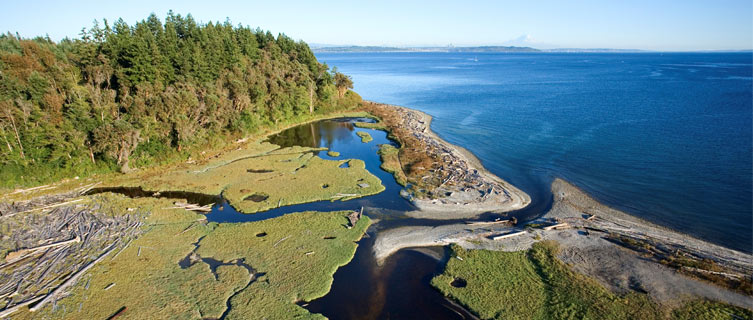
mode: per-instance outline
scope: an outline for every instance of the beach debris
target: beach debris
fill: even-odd
[[[104,259],[108,255],[112,252],[114,248],[119,242],[113,242],[96,260],[92,261],[66,280],[65,282],[56,288],[43,299],[38,303],[29,309],[32,313],[40,309],[47,303],[54,300],[56,301],[58,298],[62,297],[62,293],[70,286],[76,282],[82,275],[96,264]]]
[[[290,235],[287,236],[277,241],[273,246],[274,247],[275,247],[282,242],[287,239],[290,238]]]
[[[465,206],[471,204],[483,204],[489,207],[500,207],[513,201],[512,191],[508,191],[509,186],[486,172],[476,167],[481,165],[463,150],[442,140],[432,133],[429,127],[430,118],[423,113],[406,108],[375,103],[366,103],[365,110],[381,118],[389,131],[402,144],[398,156],[402,171],[410,182],[409,188],[414,192],[417,204],[439,206],[446,205]]]
[[[493,236],[490,238],[493,240],[500,240],[513,237],[522,235],[527,233],[527,231],[523,230],[524,231],[513,232],[499,235]]]
[[[22,308],[35,303],[40,300],[44,298],[44,296],[40,296],[35,298],[34,298],[25,302],[18,304],[10,308],[0,311],[0,318],[4,318],[9,316],[17,311]]]
[[[571,226],[567,223],[563,222],[561,223],[559,223],[545,227],[542,229],[546,231],[554,230],[558,230],[568,228]]]
[[[330,198],[334,199],[336,198],[353,197],[358,196],[358,194],[348,194],[338,193]]]
[[[349,221],[349,226],[348,224],[347,228],[350,229],[355,226],[362,216],[363,212],[363,207],[361,207],[360,211],[354,211],[350,213],[349,213],[347,217]]]
[[[173,207],[163,208],[166,209],[183,209],[191,211],[204,212],[211,212],[214,203],[209,204],[204,206],[201,206],[197,204],[192,204],[179,202],[175,202]]]
[[[126,306],[120,307],[117,311],[107,318],[107,320],[110,320],[118,318],[121,315],[127,310]]]
[[[0,248],[10,252],[0,264],[1,275],[0,292],[0,315],[8,315],[18,310],[20,306],[31,306],[32,310],[38,310],[65,295],[70,287],[89,269],[113,251],[117,249],[118,253],[140,234],[143,215],[137,212],[127,214],[126,207],[120,212],[93,199],[79,198],[81,193],[91,189],[96,182],[67,193],[42,196],[26,201],[0,204],[0,229],[11,230],[0,239]]]
[[[501,224],[513,224],[513,220],[512,219],[508,219],[508,220],[485,221],[466,221],[465,223],[470,226],[490,225]]]
[[[367,183],[360,183],[357,185],[361,188],[368,188],[370,185]]]

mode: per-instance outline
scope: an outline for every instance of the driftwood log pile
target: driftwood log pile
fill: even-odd
[[[120,212],[94,202],[83,206],[80,201],[71,201],[72,198],[81,194],[81,189],[73,192],[59,195],[42,197],[26,202],[10,204],[0,204],[0,256],[5,255],[5,259],[0,261],[0,318],[9,315],[24,306],[29,306],[31,310],[36,310],[66,295],[67,289],[78,281],[84,272],[113,252],[117,253],[141,232],[143,213],[133,212]]]
[[[75,200],[99,184],[100,183],[94,183],[82,186],[69,192],[61,193],[50,195],[36,197],[30,200],[14,202],[11,203],[5,202],[0,197],[0,217],[12,216],[34,211],[41,211],[54,208],[54,207],[63,206],[67,203]],[[41,190],[44,190],[42,189],[31,188],[29,189],[13,192],[16,193],[22,193]]]
[[[359,221],[363,214],[363,207],[361,207],[360,211],[354,211],[348,214],[347,219],[348,217],[349,223],[347,227],[349,229],[355,226],[358,221]]]

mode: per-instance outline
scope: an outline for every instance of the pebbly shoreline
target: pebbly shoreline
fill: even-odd
[[[398,106],[369,102],[369,107],[392,116],[387,119],[399,119],[397,120],[386,120],[387,129],[399,127],[407,130],[414,140],[412,147],[420,149],[439,161],[439,167],[433,169],[430,175],[442,181],[432,191],[434,197],[413,197],[412,202],[420,209],[406,214],[414,218],[443,219],[472,218],[486,212],[508,212],[526,207],[531,201],[529,195],[486,170],[478,159],[466,149],[447,142],[434,133],[430,128],[432,117],[420,111]],[[429,178],[429,174],[421,178]]]
[[[634,290],[645,292],[662,304],[673,305],[693,297],[699,297],[721,301],[746,308],[753,306],[753,297],[738,290],[714,284],[729,281],[748,281],[753,270],[753,255],[722,247],[651,223],[599,203],[581,190],[561,179],[555,179],[550,188],[555,196],[553,207],[540,218],[530,222],[528,226],[513,226],[503,223],[472,223],[437,226],[406,226],[383,231],[378,234],[373,249],[377,261],[381,262],[400,249],[416,247],[442,246],[454,243],[468,249],[480,249],[502,251],[520,251],[529,249],[536,241],[553,240],[560,244],[559,258],[579,272],[594,278],[613,291],[622,293]],[[681,261],[687,265],[677,264],[673,261]]]

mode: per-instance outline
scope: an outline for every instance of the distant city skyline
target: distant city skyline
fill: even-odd
[[[314,44],[377,46],[465,46],[498,45],[528,46],[536,48],[602,48],[671,51],[722,50],[753,50],[753,5],[750,0],[690,1],[652,1],[640,0],[624,2],[590,0],[562,1],[545,0],[532,3],[485,1],[456,2],[452,1],[387,1],[354,4],[346,1],[295,1],[280,3],[268,1],[259,3],[212,1],[159,1],[99,2],[87,1],[31,1],[6,3],[0,15],[0,32],[18,33],[23,37],[48,36],[56,42],[66,37],[78,38],[82,27],[90,28],[94,20],[106,19],[111,23],[121,17],[131,26],[154,12],[162,21],[169,10],[182,15],[190,14],[200,23],[230,20],[235,25],[240,24],[284,34]]]

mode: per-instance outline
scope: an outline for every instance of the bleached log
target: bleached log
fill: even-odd
[[[359,195],[357,194],[349,194],[337,193],[337,194],[331,197],[331,199],[347,197],[354,197]]]
[[[62,284],[59,286],[33,307],[29,309],[31,312],[35,312],[44,307],[45,304],[55,299],[66,289],[73,284],[86,272],[112,252],[117,242],[112,243],[101,256],[95,260],[91,262],[81,269]]]
[[[47,249],[66,245],[72,243],[76,243],[81,241],[80,237],[73,238],[75,239],[49,244],[27,249],[22,249],[17,252],[21,255],[11,260],[6,263],[10,264],[18,260],[22,259],[28,255],[40,250],[44,250]]]
[[[79,192],[79,194],[84,194],[92,189],[103,182],[100,181],[83,187],[81,189]]]
[[[568,228],[570,227],[569,224],[562,222],[564,223],[559,223],[557,224],[548,226],[543,228],[543,230],[548,231],[555,229],[559,229]]]
[[[742,278],[742,275],[715,271],[706,270],[698,268],[683,266],[683,270],[684,269],[691,271],[704,273],[723,276],[728,278],[737,279]]]
[[[494,236],[490,239],[494,240],[499,240],[513,237],[525,234],[528,232],[526,231],[520,231],[516,232],[510,233]]]
[[[274,247],[276,247],[278,244],[287,239],[291,236],[289,235],[277,241],[273,246]]]
[[[10,217],[18,214],[30,212],[38,210],[45,210],[70,204],[82,201],[85,199],[76,199],[69,201],[60,203],[47,206],[39,208],[36,208],[18,212],[11,214],[0,216],[0,218]]]
[[[44,298],[44,296],[40,296],[22,303],[10,308],[0,311],[0,318],[6,318],[20,309],[36,302],[43,298]]]
[[[490,221],[466,221],[465,223],[468,225],[487,225],[502,224],[506,224],[511,223],[511,220],[507,219],[509,220]]]
[[[127,249],[132,242],[133,240],[132,238],[114,257],[110,260],[113,260],[118,257],[121,253]]]
[[[50,186],[48,185],[41,185],[43,186],[39,186],[26,189],[21,189],[15,190],[15,191],[8,194],[9,195],[11,195],[19,193],[23,193],[27,192],[32,191],[43,188]]]

